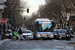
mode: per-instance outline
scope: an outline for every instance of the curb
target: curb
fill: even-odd
[[[10,41],[10,39],[3,39],[5,40],[0,40],[0,46],[6,41]]]

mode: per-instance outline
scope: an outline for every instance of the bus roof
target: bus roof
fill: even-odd
[[[50,19],[46,18],[38,18],[33,22],[42,21],[52,21]]]

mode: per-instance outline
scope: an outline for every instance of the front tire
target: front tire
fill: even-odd
[[[12,40],[13,38],[13,40],[17,40],[16,36],[13,36]]]
[[[71,38],[69,37],[65,39],[68,41],[71,41]]]

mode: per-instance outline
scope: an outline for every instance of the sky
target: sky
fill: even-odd
[[[27,13],[26,11],[21,15],[26,15],[30,16],[32,13],[37,11],[38,10],[40,5],[45,4],[45,0],[25,0],[23,1],[27,1],[27,5],[29,6],[29,13]]]

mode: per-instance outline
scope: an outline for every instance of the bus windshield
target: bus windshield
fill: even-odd
[[[51,25],[52,27],[52,23],[50,22],[39,22],[37,26],[37,29],[40,33],[41,31],[44,32],[52,32]]]

